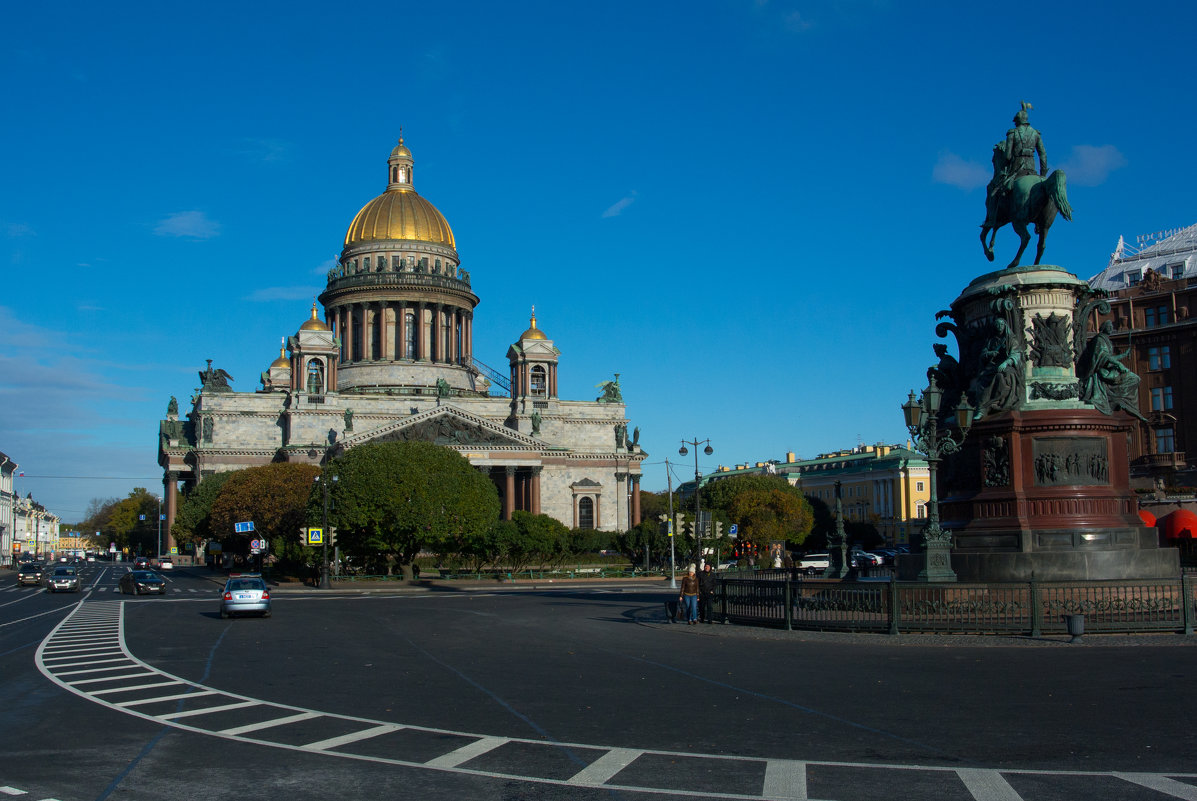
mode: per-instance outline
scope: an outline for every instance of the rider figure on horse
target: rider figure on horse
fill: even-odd
[[[1013,118],[1015,127],[1007,131],[1005,142],[995,145],[993,157],[994,175],[987,188],[986,207],[987,216],[982,228],[992,228],[997,222],[997,211],[1002,201],[1008,197],[1014,183],[1019,177],[1036,174],[1035,165],[1036,153],[1039,160],[1038,174],[1043,178],[1048,172],[1045,150],[1039,131],[1029,125],[1027,111],[1033,107],[1023,100],[1020,111]]]

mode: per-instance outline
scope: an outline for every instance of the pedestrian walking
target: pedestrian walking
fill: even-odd
[[[699,587],[695,566],[691,565],[687,575],[682,580],[680,588],[679,601],[682,605],[688,625],[697,625],[697,606]]]

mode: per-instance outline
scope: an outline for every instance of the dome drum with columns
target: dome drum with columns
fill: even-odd
[[[626,408],[622,402],[563,400],[558,393],[559,352],[532,314],[529,326],[507,350],[509,371],[505,377],[474,357],[473,318],[479,299],[471,290],[469,273],[461,269],[452,228],[438,210],[414,191],[412,154],[401,139],[389,156],[386,192],[367,203],[350,222],[339,264],[329,271],[327,285],[309,314],[262,374],[260,390],[240,393],[206,378],[183,421],[175,415],[160,423],[159,462],[164,470],[168,522],[177,512],[176,486],[193,486],[214,473],[278,461],[317,463],[364,442],[420,439],[456,449],[494,480],[507,519],[517,510],[549,514],[571,527],[621,531],[640,523],[638,495],[642,450],[627,438]]]

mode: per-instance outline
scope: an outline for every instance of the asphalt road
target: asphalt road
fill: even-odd
[[[322,798],[519,799],[809,798],[830,799],[922,798],[1043,801],[1078,798],[1197,799],[1193,754],[1197,741],[1187,683],[1197,667],[1197,650],[1181,637],[1089,638],[1082,646],[1047,640],[799,634],[723,626],[668,625],[663,614],[664,589],[596,587],[362,595],[354,592],[278,592],[272,619],[219,619],[216,585],[203,572],[176,571],[164,598],[134,598],[113,592],[122,565],[87,568],[84,593],[73,595],[17,588],[0,572],[0,751],[0,794],[21,791],[30,799]]]

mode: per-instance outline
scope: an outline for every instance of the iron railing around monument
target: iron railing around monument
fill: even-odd
[[[1085,633],[1174,632],[1193,633],[1197,614],[1197,580],[1187,575],[1176,579],[1075,582],[948,583],[940,584],[795,578],[770,570],[765,576],[720,576],[720,614],[730,623],[814,630],[898,633],[1020,634],[1034,636],[1068,633],[1066,618],[1070,615],[1084,615]]]

